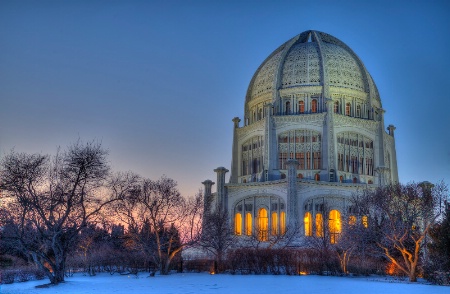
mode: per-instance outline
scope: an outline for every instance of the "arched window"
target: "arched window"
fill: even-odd
[[[249,236],[253,235],[252,234],[252,214],[249,212],[247,212],[245,216],[245,234]]]
[[[268,239],[268,213],[266,209],[262,208],[259,210],[258,217],[258,239],[261,241],[267,241]]]
[[[316,113],[318,111],[317,106],[317,99],[313,99],[311,105],[311,111],[312,113]]]
[[[291,108],[290,103],[288,100],[285,105],[286,105],[285,112],[286,116],[287,115],[291,113]]]
[[[348,103],[346,105],[345,115],[350,116],[351,114],[351,105],[352,104]]]
[[[357,183],[357,178],[355,176],[353,179],[353,183]]]
[[[238,235],[242,235],[242,217],[241,213],[236,213],[235,218],[235,234]]]
[[[299,101],[299,113],[302,113],[300,114],[304,113],[305,109],[304,101]]]
[[[311,214],[310,212],[306,212],[304,218],[305,236],[312,236],[312,223]]]
[[[339,177],[339,179],[341,183],[344,182],[344,179],[342,175]]]
[[[315,218],[316,232],[316,237],[323,237],[323,217],[321,213],[317,213]]]
[[[272,235],[278,235],[279,231],[278,230],[278,217],[277,212],[272,212],[271,219],[271,231]]]
[[[373,182],[374,181],[370,180],[369,179],[368,184],[373,184]]]
[[[368,228],[368,217],[366,216],[362,216],[362,223],[364,227],[364,228]]]
[[[298,179],[303,179],[303,174],[301,173],[300,172],[297,176]]]
[[[316,176],[314,177],[315,181],[320,181],[320,176],[318,173],[314,175]]]
[[[350,215],[349,218],[349,225],[353,226],[354,225],[356,224],[356,217],[354,215]]]
[[[359,105],[357,105],[356,110],[356,117],[360,117],[361,115],[361,106]]]
[[[329,223],[330,239],[330,243],[333,244],[337,243],[339,235],[341,232],[341,219],[340,212],[337,210],[331,210],[329,214]]]
[[[283,210],[281,213],[280,211],[280,231],[281,235],[284,235],[286,231],[286,214]]]
[[[334,113],[339,113],[339,101],[335,101],[334,106]]]

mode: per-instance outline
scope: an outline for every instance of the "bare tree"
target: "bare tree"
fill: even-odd
[[[202,236],[200,244],[202,248],[203,248],[214,256],[214,272],[219,273],[223,268],[223,261],[226,252],[231,246],[237,242],[237,239],[231,227],[227,211],[219,209],[205,216],[205,219],[202,230]]]
[[[157,266],[161,274],[168,274],[172,260],[185,248],[192,246],[200,240],[201,232],[201,224],[203,203],[201,195],[189,198],[182,197],[176,187],[176,182],[169,178],[163,176],[160,180],[154,181],[147,179],[142,179],[127,199],[116,207],[116,211],[123,222],[127,223],[129,227],[128,231],[132,238],[132,245],[138,248],[146,254]]]
[[[90,143],[84,144],[79,141],[63,152],[58,151],[55,157],[38,154],[29,154],[12,152],[3,158],[0,165],[1,172],[0,187],[3,191],[2,197],[4,201],[0,216],[0,222],[12,228],[7,236],[3,235],[2,238],[14,243],[17,249],[34,261],[46,274],[54,285],[64,281],[65,264],[68,253],[74,248],[79,233],[89,222],[95,223],[97,217],[104,207],[112,202],[122,198],[127,191],[131,187],[130,183],[119,187],[110,181],[110,174],[107,162],[107,153],[98,143]],[[116,179],[116,182],[126,182],[122,180]],[[111,184],[114,189],[109,189]]]
[[[377,190],[366,191],[359,197],[357,205],[360,207],[368,207],[366,211],[369,217],[369,221],[379,226],[380,233],[382,238],[377,243],[382,250],[386,258],[391,262],[402,272],[406,274],[411,282],[417,281],[418,268],[421,257],[422,250],[425,245],[425,241],[431,226],[438,220],[443,211],[444,200],[448,198],[447,189],[443,182],[434,186],[428,183],[419,184],[411,183],[406,185],[396,184],[375,189]]]

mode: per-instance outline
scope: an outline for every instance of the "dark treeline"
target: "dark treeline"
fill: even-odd
[[[354,196],[347,211],[341,215],[339,222],[325,219],[308,229],[302,225],[288,226],[283,233],[272,234],[262,241],[258,229],[252,236],[236,236],[227,212],[220,210],[211,212],[203,218],[203,198],[200,192],[193,197],[184,197],[179,193],[175,181],[164,176],[157,180],[146,179],[131,172],[117,173],[111,171],[107,162],[107,153],[99,144],[78,142],[53,156],[12,152],[3,157],[0,163],[0,188],[1,192],[0,221],[1,232],[0,245],[0,267],[3,283],[48,277],[53,285],[62,282],[66,276],[78,271],[91,275],[101,272],[132,274],[142,272],[168,274],[172,271],[208,271],[212,273],[251,274],[283,274],[356,275],[385,274],[406,277],[413,282],[420,276],[438,284],[450,284],[450,209],[447,186],[442,183],[434,185],[429,183],[400,185],[396,184],[364,191]],[[331,213],[325,202],[322,212],[323,217]]]

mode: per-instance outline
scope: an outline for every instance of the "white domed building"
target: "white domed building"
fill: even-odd
[[[263,241],[268,240],[269,236],[283,234],[288,224],[300,227],[306,236],[321,233],[323,219],[338,222],[351,211],[350,199],[354,193],[368,186],[384,185],[398,181],[398,176],[394,134],[395,126],[389,125],[386,130],[384,123],[384,112],[376,85],[360,58],[345,44],[337,38],[322,32],[310,30],[296,36],[280,46],[260,65],[250,82],[245,99],[244,119],[234,118],[234,131],[230,181],[225,183],[226,167],[217,167],[217,193],[211,193],[212,180],[204,181],[206,203],[212,203],[212,209],[222,208],[228,211],[235,234],[244,236],[254,236]]]

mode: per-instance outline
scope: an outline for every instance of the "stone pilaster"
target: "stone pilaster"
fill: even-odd
[[[288,185],[287,190],[287,194],[288,216],[288,224],[291,226],[296,226],[298,222],[298,209],[297,186],[297,177],[296,179],[298,161],[293,159],[288,159],[286,163],[288,167],[287,184]]]
[[[229,170],[223,167],[219,167],[213,171],[217,173],[217,197],[216,208],[217,210],[221,210],[223,209],[227,210],[228,198],[227,192],[225,186],[225,175]]]
[[[337,168],[336,164],[337,158],[337,148],[335,136],[334,123],[334,104],[331,98],[325,98],[326,112],[325,121],[323,126],[322,145],[322,158],[323,160],[321,169],[324,169],[329,182],[336,182],[337,176]]]
[[[273,104],[269,103],[265,104],[266,112],[266,116],[264,140],[264,171],[265,175],[264,176],[264,181],[270,181],[274,179],[274,175],[277,163],[277,153],[276,155],[277,149],[276,150],[277,143],[275,139],[274,140],[275,133],[273,130],[273,123],[272,118]]]

